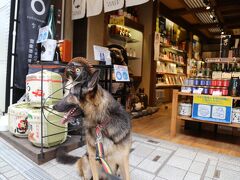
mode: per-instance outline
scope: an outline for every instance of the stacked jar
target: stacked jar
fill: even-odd
[[[211,86],[209,91],[210,92],[208,93],[212,95],[214,91],[218,91],[221,92],[221,93],[223,96],[227,96],[228,94],[228,89],[230,82],[230,80],[228,79],[213,79],[211,82]]]

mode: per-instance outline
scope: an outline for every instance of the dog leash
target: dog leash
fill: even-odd
[[[111,174],[112,176],[112,171],[110,166],[109,165],[106,161],[104,155],[104,150],[102,140],[102,134],[103,126],[101,125],[97,125],[96,128],[96,160],[99,161],[102,166],[104,170],[107,174]]]

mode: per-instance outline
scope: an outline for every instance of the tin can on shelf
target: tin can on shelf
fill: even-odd
[[[211,76],[211,72],[210,68],[206,68],[204,72],[204,76],[206,77],[210,77]]]
[[[206,86],[211,86],[211,80],[212,79],[208,78],[206,80],[206,84],[205,82]]]
[[[198,81],[200,81],[199,84],[201,86],[205,86],[206,84],[206,80],[207,79],[203,78]]]
[[[200,82],[200,79],[199,78],[195,78],[194,80],[194,84],[192,85],[199,86]]]
[[[188,84],[189,86],[193,86],[194,84],[194,79],[193,78],[189,78],[188,80]]]
[[[221,87],[223,84],[223,80],[219,79],[217,80],[216,81],[216,86],[217,86]]]
[[[207,95],[208,93],[209,95],[209,87],[208,86],[204,86],[203,89],[203,94]]]
[[[222,95],[224,96],[228,96],[228,88],[227,87],[223,87],[222,90]]]
[[[222,82],[222,86],[224,87],[228,87],[230,83],[230,80],[226,79],[223,79]]]
[[[211,86],[217,86],[217,80],[213,80],[215,79],[211,80]]]
[[[215,88],[216,87],[211,86],[209,89],[209,94],[212,95]]]

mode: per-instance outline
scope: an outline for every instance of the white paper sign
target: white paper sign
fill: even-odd
[[[44,47],[44,51],[41,52],[41,60],[44,61],[52,61],[54,60],[54,56],[57,43],[57,41],[52,39],[47,39],[47,41],[43,42],[42,45],[42,50]]]
[[[37,41],[37,43],[41,43],[46,41],[48,38],[49,28],[50,27],[46,26],[41,28],[40,27]]]
[[[108,12],[120,9],[122,9],[124,5],[124,0],[104,0],[104,12]]]
[[[142,4],[147,2],[150,0],[126,0],[126,7],[128,7]]]
[[[154,60],[157,61],[159,60],[160,52],[160,33],[156,32],[155,31],[154,45]]]
[[[129,77],[128,68],[127,66],[118,65],[114,65],[114,69],[115,79],[117,81],[123,82],[128,81],[130,81]]]
[[[86,6],[86,0],[72,0],[72,20],[80,19],[84,17],[85,16]]]
[[[103,6],[103,0],[87,0],[87,17],[98,15],[102,12]]]
[[[94,52],[94,59],[100,61],[105,61],[106,63],[106,65],[111,65],[111,58],[109,49],[105,47],[95,45],[93,46]]]

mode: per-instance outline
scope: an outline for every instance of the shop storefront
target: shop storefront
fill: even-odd
[[[219,8],[208,1],[199,0],[195,2],[188,0],[174,2],[165,0],[153,1],[72,1],[65,0],[59,1],[36,0],[26,3],[20,0],[15,4],[17,8],[16,15],[10,22],[11,31],[15,30],[17,36],[13,36],[8,57],[1,58],[12,62],[11,69],[8,64],[8,71],[11,75],[3,78],[7,80],[6,97],[6,102],[1,99],[0,111],[9,113],[9,118],[18,119],[19,123],[12,123],[11,133],[19,137],[26,137],[37,147],[51,147],[63,143],[66,139],[70,126],[63,126],[57,122],[57,111],[53,116],[47,112],[46,117],[41,117],[41,113],[46,110],[41,98],[46,95],[44,100],[47,106],[53,105],[57,101],[48,101],[50,96],[59,89],[64,89],[62,84],[63,73],[71,59],[78,57],[85,57],[94,67],[102,72],[100,84],[106,89],[121,103],[132,118],[133,131],[145,135],[186,144],[188,137],[193,145],[203,147],[205,142],[194,145],[194,141],[203,136],[193,137],[191,133],[200,132],[213,134],[217,136],[230,135],[239,136],[240,120],[239,101],[239,37],[233,29],[239,29],[238,25],[224,24],[218,16],[226,11],[225,5],[231,8],[231,3],[224,2]],[[48,121],[44,121],[51,117],[59,129],[51,127]],[[48,135],[59,134],[63,128],[65,134],[52,139]],[[48,38],[39,38],[45,34],[44,25],[48,25]],[[64,90],[61,94],[55,94],[53,99],[62,99]],[[11,105],[17,102],[22,96],[26,103]],[[74,143],[69,146],[73,149],[79,145],[74,138]],[[51,57],[46,53],[54,46]],[[44,77],[51,79],[51,83],[45,83]],[[50,150],[49,160],[54,157],[53,151]],[[38,139],[34,136],[33,131],[37,131]],[[27,131],[28,123],[31,123],[31,129]],[[214,150],[220,147],[221,143],[216,142],[217,146]],[[221,16],[227,20],[231,15]],[[43,136],[49,138],[47,142],[43,140]],[[240,151],[236,150],[232,152],[239,155]],[[48,130],[43,135],[43,127]],[[35,79],[40,79],[37,85]],[[205,148],[210,149],[211,144]],[[178,137],[184,137],[180,141]],[[27,91],[26,96],[22,95]],[[18,126],[14,130],[13,126]],[[82,136],[77,131],[77,135]],[[12,143],[15,138],[11,138]],[[210,10],[205,8],[209,6]]]

